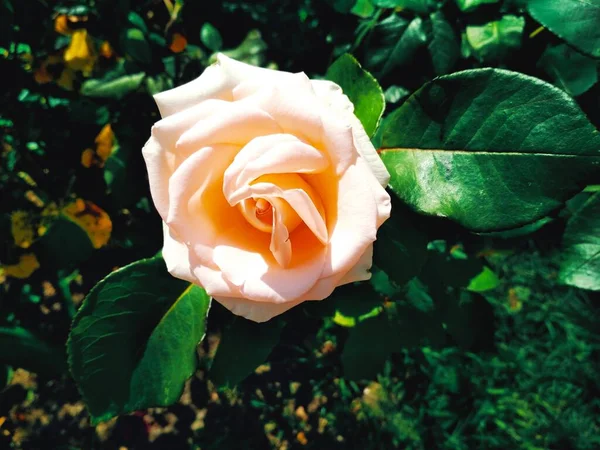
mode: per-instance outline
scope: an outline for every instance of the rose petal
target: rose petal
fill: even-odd
[[[176,145],[178,156],[186,156],[202,147],[218,144],[232,144],[243,146],[256,137],[272,134],[281,133],[282,130],[275,120],[267,113],[255,107],[233,102],[228,108],[219,111],[200,121],[181,135]]]
[[[284,269],[276,261],[269,251],[267,255],[261,251],[263,244],[248,239],[235,233],[226,232],[219,235],[213,254],[213,260],[222,271],[225,279],[239,287],[243,297],[260,302],[285,303],[302,297],[317,281],[322,271],[325,260],[325,247],[320,245],[310,230],[302,224],[294,233],[294,237],[291,241],[292,245],[292,260],[289,266]]]
[[[337,211],[336,222],[334,228],[330,235],[328,259],[322,277],[328,277],[336,273],[347,273],[349,269],[357,264],[361,256],[372,242],[376,239],[377,227],[389,214],[391,207],[389,195],[374,181],[374,177],[363,160],[359,158],[354,165],[350,166],[344,175],[339,179],[336,203],[326,205],[327,214],[332,210]],[[332,201],[331,197],[324,197],[325,202]],[[382,205],[377,205],[375,195]],[[378,192],[372,191],[375,186]]]
[[[271,239],[270,244],[270,250],[276,260],[282,268],[287,268],[291,262],[292,254],[292,246],[288,229],[285,224],[281,208],[275,205],[272,209],[273,213],[273,222]]]
[[[265,322],[285,312],[301,303],[301,301],[274,304],[272,303],[259,303],[254,301],[241,298],[233,298],[220,296],[213,298],[234,314],[256,322]]]
[[[175,277],[191,282],[198,282],[192,271],[190,265],[189,250],[187,246],[180,241],[179,236],[163,222],[163,227],[164,243],[162,251],[162,256],[166,264],[168,272]]]
[[[228,72],[222,68],[221,64],[217,63],[206,68],[202,74],[197,78],[187,83],[175,88],[154,95],[154,99],[163,118],[182,111],[210,98],[231,101],[231,96],[232,90],[238,82],[237,77],[228,76]]]
[[[321,199],[312,187],[298,174],[273,174],[260,177],[254,184],[240,187],[235,192],[225,191],[225,195],[229,203],[233,205],[249,197],[282,198],[290,205],[323,245],[328,242],[328,232],[324,217],[324,208]]]
[[[169,179],[172,174],[170,170],[166,152],[155,137],[151,136],[144,146],[142,152],[147,168],[150,189],[153,202],[159,214],[164,220],[167,217],[169,205]]]
[[[347,117],[352,126],[355,145],[358,152],[365,160],[381,185],[385,187],[389,184],[390,175],[365,131],[363,126],[354,113],[354,106],[347,96],[343,92],[340,86],[330,81],[324,80],[311,80],[312,84],[317,96],[331,108]]]
[[[224,192],[232,192],[238,186],[246,186],[259,177],[266,174],[285,173],[318,173],[324,171],[329,164],[328,158],[312,146],[300,141],[297,137],[287,134],[275,134],[266,136],[257,137],[244,146],[236,156],[233,162],[226,170],[224,178]]]

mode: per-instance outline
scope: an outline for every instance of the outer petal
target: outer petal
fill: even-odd
[[[353,104],[343,92],[340,86],[330,81],[324,80],[312,80],[313,87],[318,96],[331,108],[335,111],[344,115],[351,123],[354,137],[354,141],[359,154],[365,159],[380,184],[385,188],[389,182],[390,175],[367,135],[361,123],[355,115]]]
[[[165,220],[167,216],[169,207],[169,179],[172,174],[169,163],[167,153],[161,146],[158,140],[152,135],[141,151],[145,160],[148,174],[151,195],[156,208],[160,216]]]
[[[186,109],[197,104],[202,101],[210,98],[231,101],[233,89],[244,80],[261,80],[267,84],[282,78],[287,78],[291,73],[261,68],[236,61],[222,54],[218,54],[216,63],[210,66],[196,79],[176,88],[156,94],[154,97],[163,118]]]
[[[170,274],[177,278],[183,279],[193,283],[197,283],[197,279],[193,274],[190,265],[189,248],[181,242],[175,232],[169,229],[169,227],[163,222],[164,245],[163,246],[162,255]]]
[[[332,206],[332,198],[323,198],[328,205],[326,208],[328,215],[333,208],[337,213],[336,222],[333,230],[330,235],[328,261],[322,275],[324,278],[341,273],[345,274],[358,263],[360,258],[367,249],[375,240],[378,227],[389,216],[391,205],[389,196],[385,190],[377,184],[367,165],[360,157],[339,180],[337,196]]]
[[[294,231],[292,242],[292,261],[288,268],[281,268],[269,251],[270,236],[264,232],[267,242],[257,242],[239,234],[234,230],[228,230],[218,237],[213,254],[213,260],[222,271],[225,279],[239,287],[243,297],[259,302],[280,303],[288,303],[300,298],[318,281],[324,267],[326,250],[306,226],[302,225]]]
[[[275,304],[271,303],[262,303],[240,298],[218,297],[213,298],[220,303],[234,314],[256,322],[265,322],[278,315],[283,313],[302,302],[302,301]]]

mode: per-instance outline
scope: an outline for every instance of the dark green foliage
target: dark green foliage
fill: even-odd
[[[166,406],[176,401],[181,395],[185,380],[193,374],[197,366],[196,347],[205,335],[205,320],[211,300],[201,288],[171,277],[167,272],[162,257],[139,261],[111,274],[92,289],[75,317],[68,345],[70,370],[81,390],[94,422],[107,420],[115,415],[155,406]]]
[[[0,448],[160,448],[453,449],[600,449],[598,266],[598,190],[599,172],[598,0],[308,0],[145,2],[117,1],[63,2],[0,0],[0,66],[4,81],[0,102],[0,277],[0,386],[9,385],[0,394]],[[161,220],[153,207],[140,150],[159,115],[151,95],[195,78],[214,60],[217,50],[245,62],[335,80],[354,103],[356,113],[392,171],[393,215],[377,233],[372,280],[340,287],[326,301],[306,303],[265,324],[250,323],[215,304],[204,329],[209,300],[201,289],[169,277],[160,258],[131,263],[155,255],[162,245]],[[63,209],[78,199],[95,206],[90,217],[110,217],[110,239],[98,248],[92,247],[88,230],[65,217]],[[10,226],[14,212],[25,213],[32,239],[18,242]],[[65,59],[76,30],[87,32],[87,48],[76,62]],[[77,307],[69,348],[72,373],[88,406],[87,410],[66,371],[64,345]],[[26,278],[14,277],[14,266],[31,254],[39,264]],[[126,415],[95,429],[88,422],[158,405],[172,405]],[[96,141],[108,125],[115,135],[101,144]],[[31,386],[19,367],[39,374]],[[67,30],[56,20],[65,16]]]

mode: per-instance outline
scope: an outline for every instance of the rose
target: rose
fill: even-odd
[[[389,175],[354,112],[352,104],[337,85],[328,81],[308,79],[304,73],[295,74],[250,66],[219,55],[216,62],[196,80],[154,96],[163,118],[155,124],[143,151],[148,170],[151,194],[164,226],[163,258],[171,275],[201,285],[212,297],[234,313],[258,322],[265,321],[304,301],[325,299],[336,286],[369,278],[376,230],[390,215],[390,199],[385,190]]]

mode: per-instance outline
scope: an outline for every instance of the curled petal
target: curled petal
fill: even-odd
[[[343,92],[340,86],[330,81],[324,80],[312,80],[313,87],[319,98],[335,111],[341,114],[349,120],[352,126],[354,141],[357,150],[360,155],[367,163],[381,186],[385,187],[389,184],[390,175],[365,131],[364,128],[354,113],[354,105]]]
[[[327,157],[321,152],[312,146],[303,142],[293,135],[285,134],[274,134],[255,138],[242,148],[225,172],[224,181],[224,192],[232,192],[238,186],[245,186],[261,176],[266,174],[293,173],[318,173],[323,171],[330,165]]]
[[[181,155],[188,155],[202,147],[218,144],[231,144],[242,146],[254,138],[266,135],[280,133],[281,129],[275,120],[267,113],[257,108],[239,104],[232,104],[227,108],[211,115],[207,118],[198,122],[191,128],[182,134],[176,144],[177,153]]]

